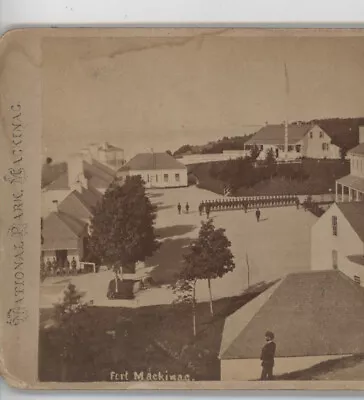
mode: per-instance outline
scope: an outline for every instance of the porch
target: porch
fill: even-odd
[[[360,201],[364,201],[364,178],[359,177],[352,175],[348,175],[341,178],[336,181],[335,202],[347,202]]]

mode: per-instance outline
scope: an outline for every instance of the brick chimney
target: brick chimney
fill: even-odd
[[[58,212],[58,208],[59,204],[58,200],[52,200],[50,204],[50,212]]]
[[[87,188],[87,181],[84,175],[84,167],[83,165],[84,161],[84,157],[82,153],[74,153],[69,157],[68,162],[68,183],[71,190],[76,190],[80,192],[82,191],[82,187]]]
[[[359,144],[360,144],[364,143],[364,126],[359,126]]]

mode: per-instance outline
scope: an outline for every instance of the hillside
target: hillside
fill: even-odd
[[[333,143],[342,148],[348,150],[356,146],[359,142],[359,126],[364,125],[364,117],[358,118],[340,118],[320,119],[310,121],[313,123],[317,123],[322,129],[330,134]]]
[[[249,140],[254,134],[249,135],[229,137],[225,137],[216,141],[212,141],[204,145],[194,145],[196,146],[188,145],[184,145],[174,152],[173,156],[178,156],[190,154],[212,154],[221,153],[225,150],[239,150],[244,149],[245,142]]]
[[[306,123],[318,124],[319,126],[329,134],[332,139],[333,143],[344,149],[346,151],[354,147],[358,144],[359,132],[359,126],[364,124],[364,117],[360,117],[356,118],[335,118],[315,119],[308,121],[294,121],[293,124]],[[191,145],[187,144],[182,146],[174,152],[173,156],[178,156],[190,154],[212,154],[221,153],[225,150],[239,150],[244,148],[244,144],[254,135],[250,134],[250,135],[229,137],[225,137],[216,141],[212,141],[203,145]]]

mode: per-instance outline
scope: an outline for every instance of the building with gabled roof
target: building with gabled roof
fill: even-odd
[[[89,158],[85,159],[84,153],[75,153],[69,156],[67,164],[67,170],[60,175],[52,182],[43,188],[42,193],[42,215],[45,216],[53,209],[52,202],[57,201],[59,205],[72,191],[76,190],[81,193],[81,191],[88,191],[89,193],[97,191],[99,194],[103,194],[116,177],[116,173],[113,169],[97,160]]]
[[[73,216],[58,210],[50,213],[43,221],[43,234],[42,254],[45,265],[55,265],[59,268],[63,268],[67,261],[70,266],[74,259],[78,270],[80,267],[80,261],[84,258],[87,239],[88,236],[87,223]]]
[[[123,150],[104,142],[101,146],[94,144],[78,153],[71,154],[67,163],[67,170],[63,172],[50,183],[44,187],[42,192],[43,240],[42,250],[44,262],[48,265],[51,261],[61,268],[67,261],[69,265],[73,259],[79,269],[80,263],[87,255],[87,244],[89,233],[89,227],[97,205],[101,200],[104,193],[116,177],[116,172],[108,161],[115,159],[123,160]],[[103,159],[101,154],[106,153],[111,157]],[[115,156],[119,152],[122,156]],[[114,167],[120,165],[116,163]]]
[[[305,123],[288,124],[288,150],[287,159],[292,160],[304,157],[309,158],[326,159],[336,159],[340,158],[340,149],[337,145],[333,144],[329,133],[325,131],[317,124]],[[285,159],[285,125],[281,124],[273,125],[267,124],[252,136],[244,145],[244,149],[250,151],[253,146],[258,146],[261,152],[259,156],[260,159],[265,158],[266,154],[269,149],[273,149],[276,160]]]
[[[364,312],[364,289],[351,280],[338,270],[295,273],[288,275],[225,319],[219,356],[221,363],[221,380],[259,380],[261,369],[260,357],[267,329],[275,334],[276,349],[274,375],[279,375],[306,369],[325,361],[364,352],[364,320],[362,316]]]
[[[350,174],[345,176],[341,178],[336,181],[336,202],[343,201],[364,201],[364,126],[359,126],[359,144],[353,148],[348,152],[348,156],[350,160]]]
[[[328,270],[336,269],[341,271],[350,278],[359,284],[364,286],[364,202],[346,202],[344,203],[334,203],[316,222],[311,229],[311,266],[313,270]]]
[[[183,187],[188,185],[187,174],[187,167],[169,154],[164,152],[158,153],[142,153],[138,154],[126,163],[118,172],[118,176],[123,176],[128,175],[132,176],[139,175],[145,183],[146,187],[166,188],[171,187]]]
[[[43,235],[44,241],[42,246],[43,258],[46,264],[55,260],[58,265],[64,265],[66,259],[70,264],[74,257],[77,266],[79,269],[79,264],[87,254],[87,242],[89,234],[89,229],[97,204],[102,200],[102,194],[96,190],[89,188],[81,188],[80,192],[79,190],[72,190],[60,204],[56,199],[52,204],[53,207],[51,211],[43,220]]]

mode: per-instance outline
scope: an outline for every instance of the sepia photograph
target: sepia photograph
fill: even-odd
[[[313,30],[171,29],[138,30],[138,34],[43,35],[39,41],[40,107],[39,202],[31,203],[40,218],[40,237],[31,239],[39,261],[33,270],[39,282],[37,300],[31,307],[37,310],[37,381],[41,383],[94,383],[126,385],[136,383],[183,384],[199,382],[209,389],[209,382],[238,383],[256,382],[254,388],[283,388],[291,382],[350,382],[360,383],[364,378],[364,145],[364,33]],[[21,103],[8,109],[12,119],[26,126]],[[13,322],[26,317],[20,308],[7,315]],[[13,227],[10,236],[30,237]],[[10,172],[8,180],[19,178]]]

